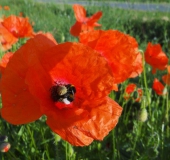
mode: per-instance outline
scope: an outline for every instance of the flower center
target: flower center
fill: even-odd
[[[51,97],[54,102],[61,102],[65,104],[69,104],[74,100],[74,96],[76,92],[76,88],[72,85],[70,84],[66,84],[68,85],[55,85],[51,87],[50,91],[51,93]]]

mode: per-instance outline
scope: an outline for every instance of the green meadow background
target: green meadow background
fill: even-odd
[[[145,63],[145,71],[139,77],[128,80],[119,86],[119,92],[111,92],[110,96],[123,107],[123,113],[116,128],[110,132],[108,136],[105,137],[103,141],[95,141],[90,145],[86,147],[75,147],[62,140],[59,136],[53,133],[45,123],[46,117],[43,117],[33,123],[25,125],[20,125],[16,126],[9,124],[1,118],[0,121],[0,135],[8,135],[8,140],[11,145],[11,149],[6,153],[0,153],[0,160],[166,160],[170,159],[170,124],[169,115],[170,105],[169,94],[162,96],[157,96],[152,89],[152,84],[155,77],[161,80],[161,76],[167,71],[158,71],[156,75],[151,75],[151,67]],[[126,10],[101,6],[85,6],[87,13],[87,17],[100,10],[104,13],[99,22],[102,26],[102,30],[114,29],[119,30],[136,38],[139,44],[139,48],[144,51],[148,42],[156,43],[160,43],[168,57],[170,55],[168,47],[170,39],[170,12]],[[28,0],[0,0],[0,5],[3,6],[7,5],[10,7],[10,11],[0,10],[0,16],[5,15],[7,16],[13,14],[18,16],[21,11],[24,17],[25,16],[29,17],[30,21],[34,23],[33,27],[35,32],[42,31],[47,32],[51,32],[54,36],[58,43],[69,41],[78,41],[76,37],[71,36],[69,32],[70,27],[75,23],[75,19],[72,7],[71,5],[63,4],[45,3]],[[135,83],[138,87],[143,89],[144,94],[143,95],[142,102],[135,102],[131,100],[126,101],[123,97],[124,89],[128,83]],[[140,111],[142,107],[145,107],[148,115],[147,121],[143,122],[139,120],[143,116]],[[22,45],[23,41],[21,40],[20,42],[13,46],[12,51],[14,51]],[[152,2],[156,3],[161,2],[170,2],[161,0],[149,1],[145,0],[146,3]],[[170,88],[166,86],[168,93]],[[138,95],[134,94],[134,98]]]

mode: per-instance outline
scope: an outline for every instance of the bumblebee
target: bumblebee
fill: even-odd
[[[66,104],[70,104],[74,99],[74,96],[76,92],[76,88],[72,85],[70,84],[66,84],[68,85],[58,85],[52,86],[50,90],[51,92],[51,97],[54,102],[61,102]]]

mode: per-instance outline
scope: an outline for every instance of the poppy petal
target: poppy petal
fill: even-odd
[[[13,44],[14,44],[19,40],[11,34],[0,22],[0,49],[3,51],[5,51],[11,48]]]
[[[73,126],[66,128],[62,127],[64,128],[58,128],[56,124],[56,123],[53,122],[57,119],[55,119],[51,116],[48,116],[47,123],[53,132],[57,133],[59,135],[65,140],[67,141],[73,145],[78,146],[82,146],[89,145],[91,142],[92,144],[93,138],[88,136],[78,129],[77,128],[77,127],[73,125]],[[56,115],[55,117],[57,117]],[[60,120],[59,122],[61,122]]]
[[[76,22],[70,29],[70,31],[71,35],[75,36],[79,36],[79,35],[81,32],[82,24],[77,21]]]
[[[167,74],[162,76],[162,79],[165,84],[170,85],[170,66],[168,64],[167,69],[168,73]]]
[[[90,112],[89,116],[89,120],[83,123],[78,124],[78,128],[83,132],[88,135],[92,137],[96,140],[103,140],[103,139],[117,124],[122,111],[122,108],[114,101],[108,97],[107,96],[106,101],[103,102],[103,103],[96,107],[93,107]]]
[[[5,53],[0,61],[0,73],[3,74],[4,70],[6,67],[10,59],[13,55],[13,53],[11,52],[7,52],[9,53]]]
[[[152,74],[156,73],[156,69],[162,70],[166,69],[168,62],[168,58],[164,52],[163,52],[161,47],[160,44],[152,44],[150,41],[147,46],[144,55],[145,53],[145,61],[153,67],[152,73],[154,73]]]
[[[2,23],[3,26],[11,33],[16,37],[19,38],[28,37],[32,37],[33,35],[33,29],[30,23],[29,24],[29,19],[27,18],[17,16],[13,15],[10,15],[10,16],[4,19]]]
[[[114,83],[121,83],[127,79],[128,78],[138,76],[142,71],[142,55],[137,51],[138,49],[138,45],[135,39],[134,38],[119,31],[115,30],[109,30],[105,31],[101,30],[96,30],[98,31],[83,32],[85,33],[80,34],[80,42],[85,44],[91,47],[97,51],[103,56],[107,59],[108,62],[112,69],[113,74],[115,78]]]
[[[155,92],[159,95],[163,95],[164,86],[163,85],[157,78],[155,78],[153,84],[153,86],[152,87]]]
[[[16,56],[13,56],[7,66],[2,76],[2,78],[0,82],[1,91],[2,101],[3,106],[1,110],[1,114],[4,119],[13,124],[22,124],[26,123],[31,122],[38,119],[42,114],[40,112],[39,107],[35,107],[35,106],[39,106],[37,102],[35,101],[33,96],[29,93],[28,87],[24,82],[24,75],[19,73],[18,69],[21,71],[25,71],[26,73],[25,67],[24,65],[19,67],[15,64],[19,64],[22,63],[20,58]]]
[[[126,93],[129,94],[133,93],[134,92],[136,88],[136,84],[132,83],[130,85],[129,83],[125,90]]]
[[[88,19],[87,24],[90,26],[101,26],[98,24],[94,22],[96,22],[101,18],[102,14],[102,12],[100,11],[94,14]]]
[[[9,102],[6,98],[2,98],[2,100],[3,106],[1,110],[1,114],[2,118],[3,118],[10,123],[16,125],[29,123],[34,121],[40,118],[42,115],[38,106],[38,103],[34,100],[33,96],[29,93],[29,91],[24,88],[22,89],[27,91],[21,91],[21,92],[16,94],[12,94],[9,92],[3,92],[3,95],[7,97],[11,96],[10,97],[10,101]],[[17,81],[13,81],[14,84]],[[14,97],[16,96],[17,98]]]
[[[134,62],[133,63],[133,67],[134,65],[133,71],[130,76],[130,78],[134,78],[141,74],[143,70],[142,57],[143,56],[139,53],[138,53],[136,58]]]
[[[70,32],[73,36],[79,36],[79,35],[81,32],[93,30],[95,26],[96,27],[101,26],[100,24],[96,23],[101,17],[102,16],[102,12],[100,11],[96,13],[90,17],[86,17],[86,11],[83,6],[76,4],[74,5],[73,6],[73,7],[76,19],[76,23],[71,27]]]
[[[114,101],[109,98],[108,98],[101,104],[100,102],[100,106],[95,106],[95,104],[92,104],[93,106],[87,115],[84,119],[78,120],[70,126],[66,128],[65,129],[63,125],[63,129],[59,128],[59,124],[55,123],[54,124],[54,120],[60,122],[61,121],[59,117],[57,116],[48,116],[47,123],[54,132],[58,134],[64,139],[66,140],[73,145],[77,146],[81,146],[88,145],[94,140],[102,140],[116,125],[121,114],[122,110],[122,108]]]
[[[165,74],[167,75],[163,75],[162,78],[163,82],[168,85],[170,85],[170,74]]]
[[[9,122],[13,124],[22,124],[26,123],[31,122],[38,119],[42,114],[38,101],[36,100],[30,92],[28,86],[25,82],[25,80],[26,74],[29,68],[30,67],[38,63],[38,60],[37,55],[41,55],[42,52],[55,45],[51,40],[42,35],[38,35],[33,38],[27,41],[27,43],[20,48],[20,49],[15,52],[3,73],[0,83],[0,86],[2,98],[2,102],[3,106],[1,110],[2,117]]]
[[[76,20],[79,22],[83,22],[86,17],[86,11],[84,7],[78,4],[74,4],[73,7],[74,12]]]
[[[95,28],[96,27],[100,27],[101,25],[102,24],[94,23]]]
[[[26,74],[25,83],[29,86],[29,90],[37,101],[41,104],[41,108],[40,108],[42,113],[45,114],[46,114],[53,108],[54,104],[51,100],[51,99],[49,95],[49,90],[52,84],[51,79],[50,79],[48,74],[46,74],[46,73],[41,66],[41,65],[36,64],[38,65],[34,65],[34,67],[30,67]],[[38,73],[37,71],[38,69]],[[32,78],[33,77],[35,78]]]
[[[38,32],[33,34],[33,36],[35,36],[39,34],[43,35],[50,39],[51,40],[57,45],[58,44],[56,40],[55,40],[53,36],[50,32],[44,33],[41,31]]]

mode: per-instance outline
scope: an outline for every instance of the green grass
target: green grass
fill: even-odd
[[[123,98],[124,89],[128,82],[123,83],[120,87],[119,92],[112,92],[110,96],[116,100],[124,109],[123,113],[116,128],[101,142],[95,141],[90,146],[84,147],[74,147],[64,141],[57,135],[53,134],[45,122],[45,116],[35,122],[25,125],[16,126],[9,124],[2,119],[0,119],[0,134],[9,136],[9,141],[11,144],[11,149],[6,153],[0,153],[0,159],[3,160],[155,160],[166,160],[170,159],[169,151],[170,149],[170,132],[169,109],[170,101],[168,95],[164,96],[158,96],[151,90],[154,77],[161,78],[162,72],[160,71],[155,75],[151,75],[149,66],[145,65],[146,74],[143,74],[137,78],[128,80],[135,83],[144,90],[144,98],[141,103],[130,101],[132,100],[126,101]],[[167,44],[169,40],[170,30],[170,21],[168,18],[170,17],[170,13],[150,12],[115,9],[107,7],[86,6],[87,14],[90,15],[99,10],[103,11],[102,19],[99,22],[104,30],[111,29],[117,29],[133,36],[137,39],[140,49],[145,50],[146,44],[150,41],[156,43],[160,43],[163,47],[164,50],[169,56]],[[71,6],[67,5],[60,5],[37,3],[33,1],[21,0],[1,0],[0,5],[8,5],[12,9],[9,11],[0,11],[0,15],[8,15],[13,14],[17,15],[21,12],[30,18],[31,21],[35,23],[34,30],[36,32],[41,30],[51,32],[59,43],[67,41],[77,41],[77,39],[71,36],[69,33],[70,26],[74,24],[75,20],[73,11]],[[138,113],[144,104],[148,113],[148,120],[145,122],[141,122],[137,120]],[[144,77],[147,77],[148,90],[146,90],[146,85],[144,82]],[[148,101],[152,102],[148,105]]]
[[[77,2],[82,1],[87,1],[91,2],[95,1],[102,2],[122,2],[137,3],[169,3],[170,1],[170,0],[141,0],[143,1],[139,0],[118,0],[120,1],[116,0],[77,0]],[[56,1],[59,1],[62,2],[60,1],[65,2],[71,1],[75,2],[75,0],[58,0]],[[55,2],[56,0],[41,0],[42,1],[46,1]],[[36,0],[36,1],[40,1],[40,0]]]

